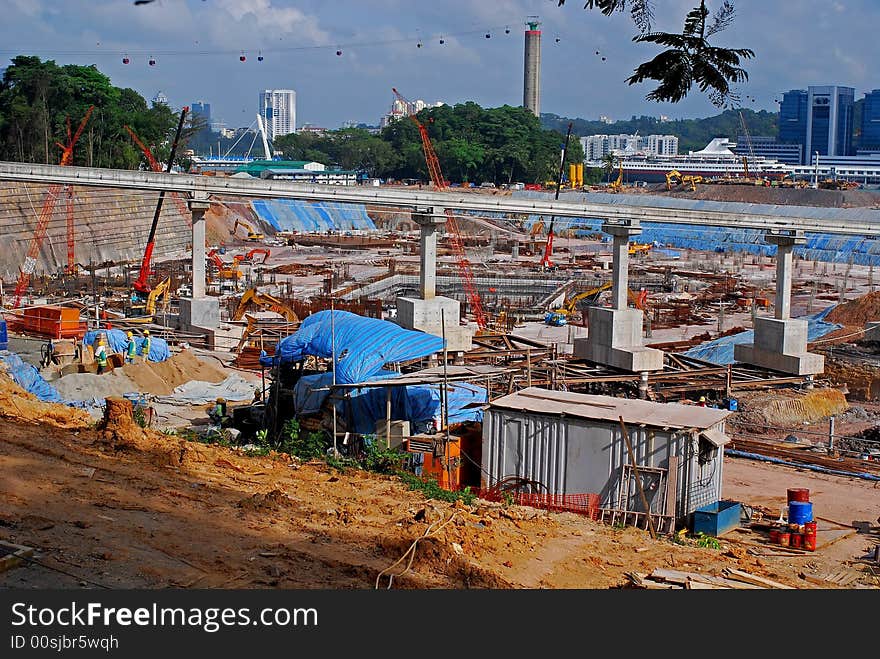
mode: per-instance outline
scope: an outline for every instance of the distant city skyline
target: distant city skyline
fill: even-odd
[[[148,100],[161,91],[175,109],[201,98],[211,105],[211,120],[234,128],[253,124],[258,94],[264,89],[295,88],[299,123],[337,128],[348,122],[376,125],[393,105],[392,86],[409,98],[440,99],[449,104],[473,101],[485,107],[523,104],[524,33],[528,16],[539,16],[542,30],[540,112],[575,118],[666,116],[673,119],[711,116],[719,111],[696,89],[678,104],[647,102],[651,84],[629,86],[624,82],[638,64],[658,54],[658,48],[632,42],[636,30],[626,11],[607,17],[571,2],[560,8],[552,0],[501,0],[491,3],[449,0],[442,5],[386,0],[379,4],[350,0],[327,3],[315,0],[165,0],[141,6],[122,0],[8,0],[0,26],[1,68],[15,55],[34,55],[63,64],[95,64],[118,87],[132,87]],[[717,45],[752,48],[757,56],[744,63],[751,79],[739,87],[742,107],[775,112],[784,92],[817,84],[854,87],[857,99],[880,86],[880,77],[875,70],[874,26],[880,23],[880,3],[864,0],[801,0],[796,3],[769,3],[756,0],[737,0],[734,26],[717,36]],[[658,11],[656,30],[678,31],[694,0],[664,0],[662,13]],[[712,10],[721,0],[708,0]]]

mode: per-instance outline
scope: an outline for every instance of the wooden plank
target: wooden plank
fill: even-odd
[[[724,568],[723,572],[728,578],[744,582],[776,589],[795,589],[794,587],[783,584],[757,575],[753,575],[747,572],[731,568]]]
[[[0,573],[18,566],[23,563],[25,558],[31,558],[36,551],[32,548],[27,546],[15,544],[4,541],[0,541],[0,546],[10,552],[0,557]]]

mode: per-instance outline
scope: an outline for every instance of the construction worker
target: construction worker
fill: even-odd
[[[141,349],[141,353],[145,362],[149,360],[149,355],[151,347],[151,340],[150,331],[146,328],[143,333],[144,335],[143,341]]]
[[[704,396],[700,396],[699,401],[699,406],[704,407],[706,407],[706,397]]]
[[[218,426],[222,427],[227,420],[227,408],[226,401],[223,397],[218,397],[215,402],[215,404],[209,412],[209,416]]]
[[[136,352],[136,343],[134,339],[132,331],[128,331],[127,334],[128,342],[126,352],[126,363],[133,364]]]
[[[103,374],[107,369],[108,363],[107,350],[104,334],[99,334],[96,340],[95,349],[95,358],[97,366],[97,374]]]

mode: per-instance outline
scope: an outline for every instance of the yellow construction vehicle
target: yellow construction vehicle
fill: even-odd
[[[673,184],[682,184],[682,174],[678,170],[674,169],[665,174],[666,178],[666,188],[669,192],[672,188]]]
[[[170,276],[151,289],[144,304],[135,303],[131,305],[131,311],[126,319],[127,321],[136,322],[152,322],[154,316],[157,310],[157,303],[161,299],[162,308],[163,312],[168,307],[170,294],[171,279]]]
[[[652,246],[650,243],[629,243],[628,248],[628,254],[633,255],[642,253],[646,253],[651,250]]]
[[[609,190],[613,192],[620,192],[623,187],[623,169],[622,162],[619,162],[619,173],[617,179],[609,184]]]
[[[690,185],[692,191],[696,191],[696,183],[703,183],[704,181],[703,177],[699,175],[685,175],[681,177],[681,181],[682,185]]]
[[[232,320],[241,320],[243,317],[248,307],[252,305],[260,308],[278,313],[291,322],[297,322],[299,319],[296,313],[287,305],[277,298],[268,294],[261,293],[255,288],[250,288],[243,294],[238,306],[232,317]]]
[[[568,316],[577,312],[578,304],[586,300],[588,305],[596,303],[601,293],[613,287],[613,282],[609,281],[599,286],[576,294],[566,299],[561,308],[548,312],[545,316],[545,324],[556,326],[566,325]],[[628,288],[628,297],[636,308],[642,310],[646,309],[647,301],[647,290],[642,290],[637,294]]]
[[[260,241],[264,239],[264,234],[260,233],[254,231],[252,226],[245,222],[238,219],[236,219],[235,224],[233,230],[233,236],[237,231],[238,227],[241,226],[247,231],[247,240],[252,241]]]

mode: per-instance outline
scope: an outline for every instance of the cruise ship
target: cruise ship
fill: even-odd
[[[700,176],[707,178],[740,177],[748,176],[772,179],[780,179],[794,170],[792,166],[773,159],[758,157],[745,159],[731,150],[737,145],[727,138],[716,137],[703,150],[690,152],[686,155],[649,155],[642,153],[623,153],[621,163],[626,181],[665,182],[667,173],[676,169],[681,175]],[[585,164],[594,167],[602,167],[602,161],[593,161]]]

